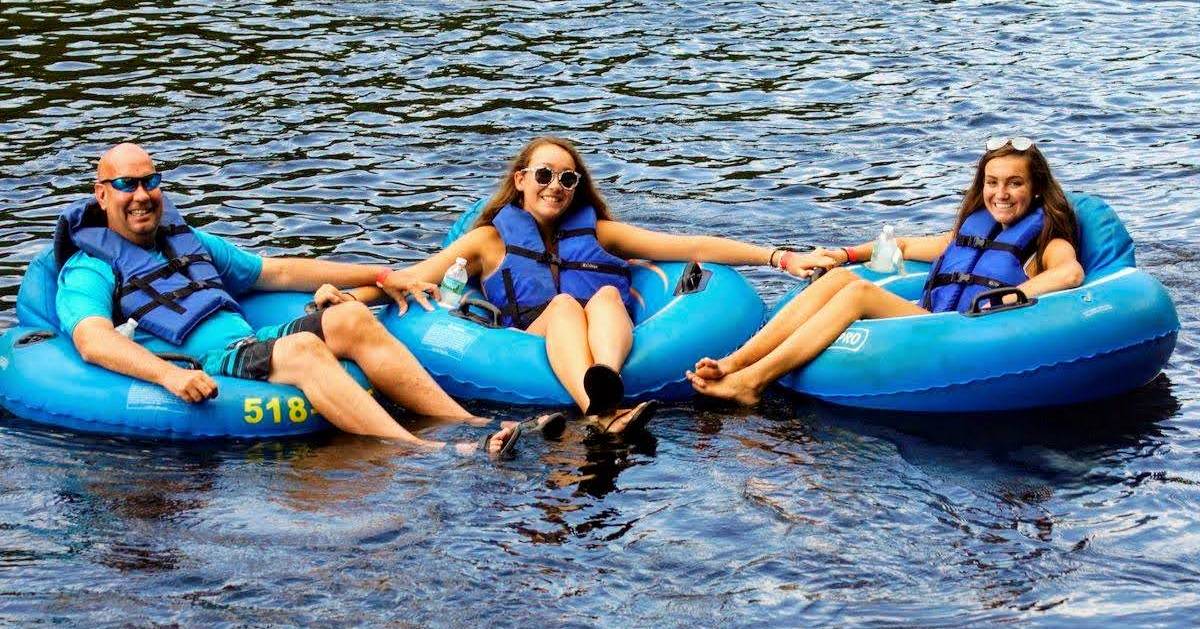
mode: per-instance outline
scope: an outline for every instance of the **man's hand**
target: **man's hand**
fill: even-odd
[[[211,398],[215,398],[217,393],[217,385],[213,379],[203,371],[185,369],[172,365],[170,369],[164,372],[158,383],[162,386],[181,399],[190,403],[198,403]]]
[[[314,292],[313,301],[318,308],[323,308],[351,301],[356,301],[356,298],[351,294],[347,292],[343,292],[332,284],[324,284]]]
[[[378,287],[382,289],[396,302],[398,314],[402,315],[408,310],[407,297],[411,296],[425,311],[432,311],[434,307],[429,300],[430,296],[435,300],[440,300],[440,291],[436,285],[415,278],[402,271],[392,271],[381,283],[377,283]]]

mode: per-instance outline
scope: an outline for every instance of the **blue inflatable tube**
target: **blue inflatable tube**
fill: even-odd
[[[635,261],[632,268],[632,289],[636,297],[632,317],[635,324],[632,350],[621,372],[628,399],[680,400],[695,394],[683,375],[702,356],[723,356],[748,339],[761,324],[765,308],[760,297],[740,274],[725,265]],[[492,327],[477,316],[465,318],[440,307],[429,313],[416,306],[400,317],[391,305],[380,318],[386,327],[409,348],[446,391],[454,397],[533,405],[569,405],[573,402],[550,368],[543,338],[517,329]],[[445,246],[467,231],[482,205],[482,201],[463,214],[445,239]]]
[[[195,404],[186,403],[158,385],[130,378],[82,361],[71,340],[58,333],[57,320],[52,320],[55,272],[52,252],[45,252],[32,262],[18,299],[19,326],[0,331],[0,405],[16,416],[37,423],[88,433],[179,440],[226,438],[264,439],[304,435],[328,429],[330,425],[316,411],[296,387],[217,376],[218,398]],[[262,293],[248,296],[240,301],[248,319],[254,327],[286,322],[302,314],[310,293]],[[356,367],[348,366],[361,384],[366,380]]]
[[[897,411],[962,412],[1009,410],[1077,403],[1119,394],[1149,382],[1161,371],[1172,353],[1180,327],[1174,305],[1162,284],[1134,266],[1132,241],[1109,206],[1092,196],[1070,195],[1082,226],[1080,258],[1086,273],[1085,283],[1077,288],[1038,297],[1032,305],[973,316],[955,312],[856,322],[811,363],[786,375],[777,382],[783,387],[839,405]],[[850,269],[905,299],[919,300],[929,264],[908,262],[905,275],[882,276],[857,265]],[[772,309],[772,315],[805,287],[799,287]]]

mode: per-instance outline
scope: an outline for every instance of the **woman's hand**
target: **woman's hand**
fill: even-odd
[[[403,315],[408,309],[407,299],[410,295],[425,311],[432,311],[434,308],[430,301],[430,297],[435,300],[440,300],[440,292],[437,286],[429,282],[420,280],[402,271],[392,271],[377,286],[382,289],[396,302],[398,314]]]
[[[839,265],[841,261],[835,250],[829,250],[819,247],[813,251],[805,253],[786,252],[780,260],[781,269],[797,277],[807,278],[812,275],[815,269],[822,268],[827,270]]]
[[[353,294],[342,291],[331,284],[324,284],[317,289],[314,294],[313,301],[318,308],[324,308],[350,301],[357,301]]]

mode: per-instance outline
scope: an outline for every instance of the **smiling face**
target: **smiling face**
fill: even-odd
[[[1024,156],[1014,154],[996,158],[988,161],[985,167],[982,193],[984,205],[994,220],[1007,227],[1021,218],[1029,209],[1034,196],[1033,185],[1028,162]]]
[[[535,181],[532,170],[539,167],[548,167],[557,174],[565,170],[576,170],[577,167],[573,158],[566,150],[553,144],[542,144],[533,150],[526,166],[528,170],[519,170],[513,174],[515,187],[521,194],[523,208],[530,213],[540,225],[553,225],[570,205],[575,191],[564,189],[560,184],[557,177],[548,185],[542,186]]]
[[[132,192],[121,192],[108,183],[99,182],[122,177],[145,177],[156,172],[150,156],[138,146],[131,144],[121,144],[112,148],[102,156],[97,169],[97,182],[94,189],[95,198],[107,214],[108,227],[126,239],[143,246],[151,244],[162,216],[162,193],[160,188],[148,191],[141,184]]]

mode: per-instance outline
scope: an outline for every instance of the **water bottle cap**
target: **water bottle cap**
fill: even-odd
[[[457,257],[455,261],[456,264],[459,265],[465,266],[467,262],[465,258],[461,257]]]

